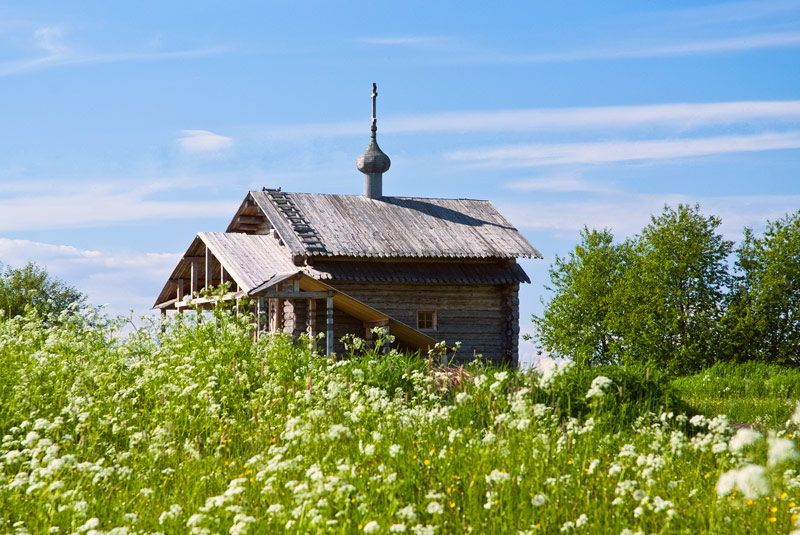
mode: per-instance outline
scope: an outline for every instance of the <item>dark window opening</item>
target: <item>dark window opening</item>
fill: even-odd
[[[428,310],[418,310],[417,313],[417,328],[421,330],[436,330],[436,311]]]

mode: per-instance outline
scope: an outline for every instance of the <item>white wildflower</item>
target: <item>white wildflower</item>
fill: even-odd
[[[547,501],[547,499],[545,495],[541,494],[535,494],[531,500],[532,505],[539,507],[540,506],[544,505]]]
[[[693,426],[698,427],[705,427],[708,423],[708,422],[707,418],[702,415],[694,415],[689,421]]]
[[[441,514],[445,511],[444,510],[443,506],[437,501],[433,501],[428,504],[427,508],[427,512],[431,514]]]
[[[585,526],[588,522],[588,518],[586,514],[581,514],[579,518],[575,521],[575,526],[578,528]]]
[[[237,514],[234,518],[234,523],[229,530],[230,535],[241,535],[246,534],[250,524],[255,522],[255,517],[247,516],[243,514]]]
[[[586,395],[586,399],[596,398],[600,399],[605,395],[605,391],[613,382],[610,378],[603,376],[598,376],[594,378]]]
[[[567,521],[561,526],[560,531],[563,532],[567,532],[571,531],[575,529],[575,523],[572,521]]]
[[[791,418],[792,420],[796,425],[800,425],[800,401],[798,402],[797,402],[796,406]]]
[[[716,486],[718,495],[726,495],[733,491],[734,487],[739,489],[745,499],[755,499],[767,495],[770,491],[770,486],[767,476],[765,467],[756,465],[747,465],[737,470],[735,469],[724,473],[719,478]]]
[[[502,483],[509,480],[511,476],[507,472],[494,469],[491,473],[485,476],[486,482],[488,483],[495,484]]]
[[[768,448],[768,466],[775,466],[789,460],[793,460],[798,458],[798,453],[793,441],[787,438],[780,438],[773,436],[767,438]]]
[[[404,508],[398,511],[398,516],[404,519],[411,521],[416,521],[417,516],[412,505],[409,505]]]
[[[558,377],[567,373],[575,364],[571,361],[566,360],[558,363],[553,360],[540,361],[541,373],[540,382],[539,380],[540,387],[545,388],[549,387],[553,380]]]
[[[371,521],[364,525],[363,532],[369,534],[376,533],[380,532],[380,525],[375,521]]]
[[[405,524],[392,524],[390,527],[390,533],[401,533],[406,532],[406,528]]]
[[[740,428],[732,438],[729,443],[730,449],[733,451],[740,451],[756,443],[762,436],[758,431],[748,428]]]
[[[186,522],[186,526],[192,528],[200,526],[202,522],[205,517],[205,515],[201,513],[197,513],[192,515]]]
[[[396,444],[392,444],[389,449],[390,457],[394,458],[402,451],[402,447],[401,446]]]
[[[18,450],[11,450],[5,454],[5,463],[9,465],[15,464],[23,461],[25,457],[23,453]]]
[[[589,466],[585,471],[589,474],[594,474],[596,470],[600,463],[600,459],[595,459],[593,460],[592,460]]]
[[[76,529],[80,533],[87,532],[85,531],[96,529],[100,525],[99,518],[92,518],[88,520],[82,525]]]
[[[712,453],[717,454],[727,451],[729,445],[725,442],[717,442],[719,443],[714,443],[712,446]]]

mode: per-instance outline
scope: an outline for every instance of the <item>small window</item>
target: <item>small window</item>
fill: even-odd
[[[436,330],[436,311],[430,310],[418,310],[417,313],[417,328],[421,330]]]

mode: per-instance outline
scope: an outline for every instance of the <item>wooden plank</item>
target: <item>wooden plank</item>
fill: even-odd
[[[269,291],[259,295],[269,298],[301,299],[326,299],[330,294],[330,292],[313,292],[288,290],[290,291]]]
[[[198,262],[194,260],[191,263],[190,293],[190,297],[193,299],[195,297],[198,290]]]

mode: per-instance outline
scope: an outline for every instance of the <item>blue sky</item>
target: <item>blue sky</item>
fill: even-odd
[[[760,226],[800,207],[800,1],[714,2],[367,2],[135,2],[23,2],[0,5],[0,261],[15,266],[34,259],[115,313],[147,310],[196,231],[223,231],[248,189],[280,186],[289,191],[361,194],[362,180],[354,161],[368,144],[371,82],[377,82],[379,142],[393,163],[383,182],[385,195],[489,198],[543,254],[546,260],[523,262],[534,282],[522,291],[523,331],[531,313],[540,311],[549,262],[574,247],[581,227],[610,227],[619,238],[637,233],[664,204],[700,203],[702,211],[722,217],[725,236],[737,240],[744,226]]]

